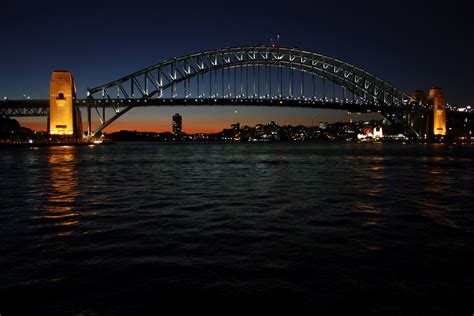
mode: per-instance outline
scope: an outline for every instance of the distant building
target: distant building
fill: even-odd
[[[238,122],[234,124],[231,124],[231,127],[233,131],[233,140],[238,141],[242,140],[241,139],[240,127],[240,123]]]
[[[178,113],[176,113],[172,118],[172,126],[173,134],[176,135],[181,135],[182,133],[182,116]]]
[[[240,123],[238,122],[234,124],[231,124],[231,128],[235,131],[237,132],[240,131]]]
[[[367,137],[371,137],[371,139],[374,135],[373,134],[373,128],[370,126],[364,126],[363,129],[363,133],[361,133]]]
[[[265,133],[265,126],[262,124],[257,124],[255,127],[256,135],[260,137],[264,137],[263,136]]]
[[[374,129],[370,125],[366,125],[362,128],[362,132],[357,135],[357,139],[360,140],[364,141],[369,139],[373,139],[374,137]]]
[[[382,138],[384,137],[382,127],[375,127],[373,131],[373,136],[375,139]]]

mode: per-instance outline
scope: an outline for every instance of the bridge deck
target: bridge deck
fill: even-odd
[[[395,111],[401,107],[393,106],[346,102],[337,102],[307,99],[233,99],[229,98],[219,99],[210,98],[204,99],[189,98],[185,99],[170,98],[162,99],[131,99],[109,100],[105,99],[99,100],[93,100],[92,106],[100,108],[112,108],[119,112],[119,109],[131,106],[136,107],[163,106],[266,106],[296,108],[317,108],[326,109],[345,110],[353,112],[372,112]],[[0,115],[11,117],[47,116],[49,112],[49,100],[8,100],[0,102]],[[80,107],[87,107],[91,101],[87,99],[75,99],[74,104]]]
[[[106,99],[98,100],[93,100],[92,106],[99,108],[110,108],[116,111],[131,106],[135,107],[166,106],[264,106],[294,108],[314,108],[340,110],[350,111],[355,113],[382,112],[420,111],[419,107],[409,105],[403,106],[393,106],[362,103],[342,102],[337,102],[307,99],[236,99],[226,98],[222,99],[206,98],[188,98],[184,99],[172,98],[162,98],[158,99],[122,99],[110,100]],[[23,117],[48,116],[49,112],[49,99],[37,100],[8,100],[0,101],[0,116],[9,117]],[[74,104],[80,107],[87,107],[91,101],[87,99],[75,99]],[[447,110],[451,115],[461,115],[467,117],[474,117],[474,112],[462,112]],[[422,111],[430,110],[427,108],[421,108]]]

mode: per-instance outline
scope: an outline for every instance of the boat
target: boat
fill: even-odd
[[[116,142],[110,139],[103,138],[105,139],[96,139],[91,142],[94,144],[101,144],[105,145],[110,144],[116,144]]]

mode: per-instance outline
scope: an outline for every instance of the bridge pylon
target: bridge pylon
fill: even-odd
[[[423,136],[422,139],[430,141],[439,140],[446,136],[447,132],[446,125],[446,102],[441,88],[431,88],[426,97],[424,91],[418,90],[414,91],[411,97],[410,104],[416,106],[417,110],[412,112],[415,116],[413,123],[414,128]]]
[[[50,107],[48,121],[48,130],[50,135],[57,135],[59,136],[80,139],[82,138],[82,123],[81,114],[77,106],[73,105],[73,100],[76,96],[76,89],[73,77],[69,71],[63,70],[56,70],[52,72],[50,84]]]
[[[433,134],[435,137],[446,136],[446,102],[441,88],[431,88],[429,92],[428,99],[428,103],[433,109]]]

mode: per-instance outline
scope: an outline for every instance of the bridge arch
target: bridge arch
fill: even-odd
[[[88,97],[92,105],[97,106],[98,102],[111,104],[116,114],[108,120],[105,119],[105,110],[100,118],[102,125],[95,131],[91,132],[89,108],[89,137],[92,137],[119,117],[140,103],[130,101],[140,101],[148,104],[159,99],[176,99],[181,100],[207,98],[226,100],[232,99],[261,100],[283,99],[287,100],[302,99],[317,100],[321,102],[369,104],[384,107],[398,107],[409,103],[410,96],[378,77],[356,66],[334,58],[295,48],[285,48],[257,46],[253,47],[239,47],[219,49],[196,53],[169,60],[146,68],[111,82],[88,90]],[[332,98],[327,98],[326,83],[332,84]],[[130,102],[123,107],[119,106],[124,99]],[[336,97],[336,84],[340,91],[339,98]],[[295,83],[295,74],[300,77]]]

